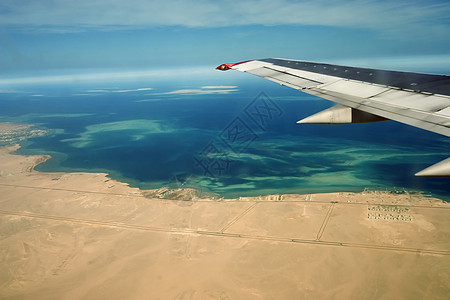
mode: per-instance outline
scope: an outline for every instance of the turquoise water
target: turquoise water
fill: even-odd
[[[450,140],[445,137],[391,121],[371,124],[347,125],[297,125],[295,121],[328,107],[332,103],[259,79],[214,79],[159,80],[111,82],[48,84],[11,86],[8,91],[2,91],[0,103],[0,121],[34,124],[36,128],[47,129],[50,134],[23,142],[19,154],[51,154],[54,158],[36,168],[40,171],[69,171],[108,172],[114,178],[142,188],[156,188],[164,185],[190,187],[228,197],[285,193],[308,193],[340,191],[361,191],[366,187],[374,189],[408,189],[419,190],[445,197],[450,195],[450,178],[415,178],[414,173],[449,156]]]

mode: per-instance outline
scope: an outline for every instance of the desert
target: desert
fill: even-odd
[[[413,298],[446,299],[450,291],[450,206],[442,200],[407,191],[365,191],[361,193],[339,193],[296,195],[276,195],[230,199],[197,197],[193,190],[164,188],[144,191],[111,179],[104,173],[39,173],[33,167],[50,157],[14,155],[19,145],[0,148],[0,252],[0,298],[7,299],[328,299],[409,299]]]

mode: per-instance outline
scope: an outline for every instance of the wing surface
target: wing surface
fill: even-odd
[[[377,121],[384,119],[390,119],[413,126],[450,137],[450,76],[372,69],[284,59],[270,58],[271,59],[254,60],[233,64],[224,64],[216,68],[220,70],[233,69],[255,75],[275,82],[340,104],[339,106],[316,114],[298,122],[300,123],[353,123]],[[450,160],[443,173],[450,175]],[[430,166],[427,174],[416,174],[426,176],[434,176]],[[442,176],[442,164],[438,175]]]

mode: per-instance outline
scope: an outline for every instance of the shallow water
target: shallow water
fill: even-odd
[[[443,196],[450,195],[450,178],[416,178],[414,173],[449,156],[450,140],[445,137],[391,121],[371,124],[345,125],[296,125],[297,120],[331,106],[331,103],[257,78],[240,82],[236,80],[192,79],[179,81],[163,80],[143,82],[113,82],[79,83],[14,87],[14,91],[2,92],[0,104],[0,121],[33,124],[38,128],[49,130],[49,134],[23,141],[19,154],[51,154],[54,158],[36,168],[40,171],[71,171],[108,172],[112,177],[142,188],[154,188],[166,185],[177,187],[191,187],[229,197],[285,193],[310,193],[340,191],[361,191],[367,187],[374,189],[412,189]]]

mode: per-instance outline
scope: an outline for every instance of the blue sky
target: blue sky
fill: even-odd
[[[390,1],[351,0],[323,1],[252,0],[230,1],[179,0],[154,1],[150,0],[1,0],[0,6],[0,78],[16,77],[20,74],[43,74],[49,71],[69,73],[82,70],[125,70],[134,69],[157,70],[165,68],[214,67],[224,62],[233,62],[251,59],[274,57],[366,65],[377,67],[406,68],[412,63],[411,69],[450,66],[450,1],[422,1],[412,0]]]

